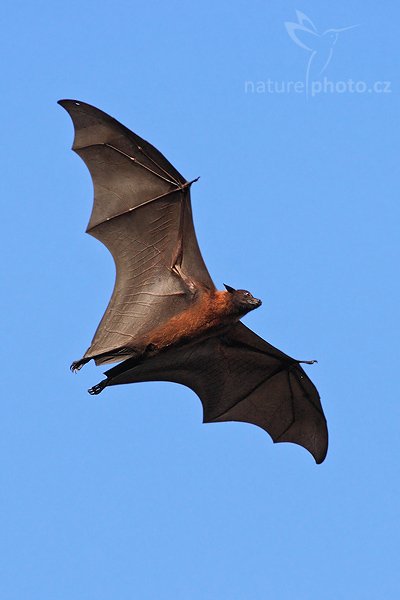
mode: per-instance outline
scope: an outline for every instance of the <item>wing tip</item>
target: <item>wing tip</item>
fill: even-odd
[[[279,436],[274,438],[265,428],[265,430],[271,437],[274,444],[279,443],[289,443],[294,444],[303,448],[312,455],[317,465],[323,463],[327,455],[329,442],[329,437],[327,425],[325,417],[324,417],[323,422],[319,424],[317,432],[316,431],[306,439],[298,436],[288,437]]]
[[[78,107],[84,105],[81,101],[73,99],[61,99],[56,102],[62,107],[69,112],[69,109],[73,107]]]
[[[311,452],[312,455],[317,465],[322,464],[324,461],[327,455],[327,453],[328,447],[324,448],[322,452],[315,453]]]
[[[90,125],[114,122],[123,127],[111,117],[99,109],[87,103],[74,99],[61,99],[56,102],[69,114],[72,121],[75,133],[72,149],[76,152],[82,144],[86,145],[85,137],[83,143],[78,143],[78,139],[81,139],[82,132]]]
[[[292,440],[279,440],[273,439],[273,444],[280,443],[289,443],[294,444],[303,448],[312,455],[317,465],[323,463],[327,455],[328,447],[327,441],[322,448],[311,448],[303,444],[303,443]]]
[[[56,102],[68,112],[72,119],[78,115],[90,115],[100,117],[104,119],[115,121],[112,117],[94,106],[76,99],[61,99]]]
[[[329,433],[326,420],[324,415],[324,425],[322,437],[322,443],[319,447],[317,446],[314,451],[310,451],[313,456],[315,460],[316,464],[321,464],[325,459],[327,455],[329,444]]]

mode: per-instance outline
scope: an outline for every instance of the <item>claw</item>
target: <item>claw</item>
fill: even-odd
[[[107,386],[108,380],[106,379],[87,390],[90,395],[96,395],[100,394],[103,389]]]
[[[301,360],[297,362],[305,364],[311,364],[309,365],[316,363],[318,363],[318,360],[314,359],[315,360]]]
[[[81,359],[77,361],[74,361],[70,366],[70,368],[71,372],[76,373],[87,363],[89,359]]]

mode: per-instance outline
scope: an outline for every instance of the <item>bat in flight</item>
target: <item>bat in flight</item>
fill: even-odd
[[[89,390],[89,394],[99,394],[106,386],[149,381],[170,381],[188,386],[200,397],[203,407],[204,422],[240,421],[255,424],[268,432],[274,442],[291,442],[305,447],[319,464],[326,457],[328,438],[326,422],[317,390],[300,365],[303,361],[295,360],[269,344],[239,321],[244,315],[262,304],[250,292],[225,285],[226,290],[218,292],[209,274],[200,252],[193,224],[190,196],[190,184],[157,149],[105,113],[88,104],[73,100],[60,100],[59,104],[70,114],[75,130],[73,149],[87,165],[94,184],[94,203],[87,231],[110,250],[116,265],[116,282],[111,299],[90,346],[82,358],[70,366],[76,372],[92,358],[97,365],[116,362],[120,363],[105,372],[106,378]]]

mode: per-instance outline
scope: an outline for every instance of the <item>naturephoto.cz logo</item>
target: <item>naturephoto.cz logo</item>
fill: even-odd
[[[338,94],[349,93],[356,94],[375,93],[379,94],[391,92],[391,81],[374,81],[369,83],[363,80],[348,79],[344,80],[331,80],[327,75],[323,75],[331,62],[336,44],[341,40],[342,36],[346,36],[346,32],[359,26],[358,24],[337,28],[330,28],[324,31],[319,31],[311,19],[301,11],[296,11],[297,22],[285,22],[284,25],[289,36],[294,43],[305,52],[306,60],[304,78],[300,80],[279,80],[269,79],[256,81],[248,80],[244,82],[244,92],[250,94],[280,94],[287,93],[304,94],[312,97],[321,94]]]

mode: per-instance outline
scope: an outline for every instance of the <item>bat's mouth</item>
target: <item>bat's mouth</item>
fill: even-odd
[[[252,304],[252,308],[256,309],[262,305],[262,301],[260,299],[254,298],[253,299],[251,303]]]

